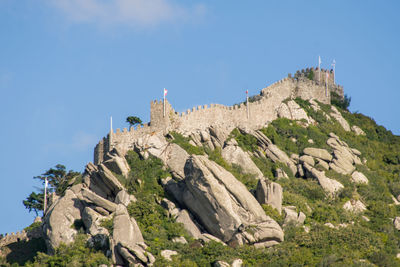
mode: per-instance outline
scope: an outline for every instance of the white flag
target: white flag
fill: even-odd
[[[322,62],[321,61],[321,57],[319,56],[318,62],[319,60],[319,66]]]

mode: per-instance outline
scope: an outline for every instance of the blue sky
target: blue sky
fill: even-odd
[[[101,0],[0,0],[0,143],[2,150],[0,158],[0,206],[2,213],[0,233],[17,231],[31,224],[35,215],[26,211],[21,201],[41,184],[33,178],[59,163],[77,171],[83,171],[86,164],[93,159],[93,147],[109,130],[109,116],[113,116],[114,128],[126,127],[125,118],[130,115],[140,116],[144,121],[149,121],[150,100],[161,98],[164,86],[168,89],[168,99],[178,112],[200,104],[219,103],[229,105],[243,101],[245,89],[251,94],[257,94],[264,87],[300,69],[316,65],[319,54],[322,58],[322,66],[327,69],[335,58],[337,82],[343,85],[347,94],[352,97],[351,110],[366,114],[395,133],[400,134],[399,104],[400,90],[398,78],[400,59],[400,36],[399,1],[286,1],[255,1]]]

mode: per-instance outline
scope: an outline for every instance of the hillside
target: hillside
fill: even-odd
[[[7,237],[0,239],[1,266],[10,266],[13,262],[30,266],[93,266],[113,264],[139,266],[400,266],[400,138],[360,113],[352,113],[347,110],[346,99],[332,91],[328,95],[318,93],[325,101],[299,91],[299,78],[281,81],[288,91],[275,96],[276,86],[260,94],[252,107],[259,105],[259,114],[252,121],[245,118],[229,123],[213,123],[209,121],[228,120],[228,115],[200,121],[194,111],[185,115],[199,121],[198,126],[182,115],[177,115],[171,107],[167,107],[168,126],[164,117],[159,122],[163,130],[155,130],[155,116],[147,127],[109,134],[96,148],[94,162],[87,165],[84,173],[70,181],[62,191],[52,195],[43,222],[36,222],[17,238]],[[213,107],[230,112],[247,108],[245,103],[236,108],[229,109]],[[313,83],[314,89],[326,93],[324,87]],[[261,107],[262,101],[274,103],[272,107]],[[286,83],[297,90],[296,96]],[[160,104],[153,107],[161,113]],[[307,86],[312,81],[303,81]]]

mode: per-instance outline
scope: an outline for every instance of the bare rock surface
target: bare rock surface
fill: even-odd
[[[362,173],[357,171],[354,171],[351,176],[351,180],[355,183],[363,183],[368,184],[369,182],[368,178]]]
[[[164,164],[169,167],[174,177],[180,179],[184,179],[184,166],[189,155],[185,150],[178,145],[173,143],[168,143],[164,136],[161,133],[152,135],[150,134],[140,138],[135,142],[135,149],[138,150],[141,155],[146,158],[149,154],[158,158],[162,160]]]
[[[362,163],[358,156],[358,155],[362,154],[359,151],[351,148],[344,142],[339,139],[334,133],[330,133],[330,137],[327,141],[328,145],[333,148],[333,152],[334,156],[332,160],[329,164],[330,168],[339,173],[344,174],[352,174],[355,169],[355,164],[362,164]]]
[[[128,174],[130,170],[130,167],[125,158],[123,154],[119,149],[115,148],[113,150],[107,153],[105,157],[105,161],[103,163],[108,169],[117,174],[120,174],[126,177],[127,177]]]
[[[357,135],[366,135],[364,131],[359,127],[355,125],[354,124],[351,128],[352,131]]]
[[[113,226],[113,238],[116,243],[121,242],[121,243],[134,245],[139,242],[144,242],[142,235],[138,226],[135,220],[129,216],[128,212],[125,206],[120,203],[117,207],[114,217]]]
[[[302,155],[301,157],[300,155],[299,162],[303,164],[306,163],[312,166],[316,165],[315,164],[315,162],[312,156],[306,155]]]
[[[225,242],[231,241],[239,244],[246,243],[253,244],[270,240],[283,241],[283,231],[277,223],[265,214],[261,206],[242,183],[237,180],[233,175],[214,162],[210,161],[207,157],[194,155],[188,161],[185,167],[185,172],[186,176],[185,183],[186,187],[182,197],[185,204],[189,209],[201,222],[208,232]],[[253,226],[251,234],[245,231],[250,225]]]
[[[308,147],[303,150],[303,154],[311,156],[315,158],[321,159],[329,162],[330,161],[332,160],[332,155],[325,149],[316,148],[310,147]]]
[[[265,152],[266,156],[270,158],[272,161],[276,162],[280,162],[284,163],[289,167],[293,174],[296,174],[297,170],[297,168],[295,164],[291,158],[284,152],[277,147],[277,146],[273,144],[271,140],[267,137],[261,132],[261,131],[258,130],[254,131],[247,131],[248,134],[252,134],[257,140],[258,144]]]
[[[286,215],[285,218],[284,222],[284,226],[286,226],[290,224],[293,224],[297,226],[302,225],[303,225],[306,218],[306,215],[302,212],[297,212],[297,211],[296,207],[292,206],[286,206],[288,207],[284,207],[283,209]]]
[[[330,116],[337,120],[341,126],[342,126],[345,131],[351,131],[349,123],[345,120],[341,114],[337,109],[336,107],[332,105],[331,107],[332,113],[331,111]]]
[[[286,103],[282,102],[278,108],[277,109],[277,113],[278,117],[283,118],[287,118],[291,120],[305,120],[309,123],[313,123],[313,120],[307,116],[307,113],[293,100],[291,100]]]
[[[263,174],[252,160],[249,155],[242,150],[233,139],[232,142],[229,143],[222,149],[221,154],[224,159],[231,164],[235,164],[240,166],[245,173],[253,174],[257,176],[257,178],[259,178],[263,177]]]
[[[400,231],[400,217],[395,217],[394,221],[393,219],[394,226],[396,229]]]
[[[180,211],[176,219],[176,222],[184,224],[183,225],[183,226],[188,233],[193,237],[198,240],[201,236],[201,232],[197,225],[194,223],[187,210],[184,209]]]
[[[360,213],[366,210],[366,206],[360,200],[356,200],[352,199],[352,200],[347,201],[343,206],[344,209],[351,212],[356,213]]]
[[[116,209],[117,205],[114,203],[108,200],[103,198],[95,193],[91,191],[86,188],[82,188],[81,193],[83,197],[83,200],[90,204],[94,204],[103,208],[109,211],[110,212],[114,212]]]
[[[58,247],[62,242],[67,244],[73,242],[74,236],[78,233],[73,226],[75,221],[81,219],[81,212],[83,211],[84,205],[75,194],[71,189],[67,189],[64,196],[58,199],[48,210],[46,215],[44,219],[44,232],[46,244],[49,252],[54,252],[54,249]]]
[[[272,182],[266,179],[262,179],[258,181],[258,182],[256,190],[256,197],[257,201],[261,204],[267,204],[273,207],[274,208],[281,214],[282,206],[282,198],[283,192],[282,187],[279,183]]]
[[[179,255],[178,254],[176,251],[170,250],[162,250],[161,252],[161,256],[165,259],[169,261],[172,261],[172,258],[171,257],[175,255]]]
[[[309,175],[313,178],[317,179],[322,188],[328,193],[328,194],[333,195],[337,192],[344,187],[341,183],[333,179],[326,177],[324,171],[320,171],[306,163],[303,165]]]

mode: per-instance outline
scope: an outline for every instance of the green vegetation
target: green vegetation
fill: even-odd
[[[307,76],[308,79],[313,80],[314,80],[314,78],[315,74],[313,70],[311,69]]]
[[[221,150],[220,148],[216,148],[213,150],[205,150],[208,154],[209,159],[215,162],[231,173],[250,190],[256,188],[257,184],[257,178],[252,174],[244,173],[242,169],[239,165],[233,164],[232,165],[226,162],[223,158],[221,154]]]
[[[133,127],[138,124],[142,124],[142,120],[138,117],[134,116],[129,116],[126,118],[126,122],[129,123],[130,127]]]
[[[100,226],[106,228],[111,236],[113,233],[113,217],[109,219],[103,219],[105,220],[101,221]]]
[[[288,153],[288,155],[293,153],[298,154],[302,154],[305,147],[315,147],[324,148],[328,150],[331,150],[329,146],[325,143],[328,138],[328,134],[320,130],[320,128],[313,125],[311,125],[306,128],[302,126],[297,122],[284,118],[279,118],[271,123],[268,127],[261,130],[266,136],[270,138],[273,143]],[[314,143],[310,144],[307,140],[312,139]]]
[[[243,150],[248,151],[254,151],[258,149],[257,143],[257,139],[253,136],[248,134],[243,134],[236,128],[229,134],[231,135],[227,138],[234,138],[238,143],[238,144]]]
[[[189,143],[190,139],[190,138],[185,137],[180,134],[176,132],[170,132],[170,133],[173,138],[168,140],[172,143],[178,144],[180,146],[184,149],[190,154],[200,155],[204,155],[205,153],[203,148],[201,147],[194,146]]]
[[[346,132],[334,119],[328,120],[324,114],[331,113],[331,106],[319,103],[321,110],[315,111],[307,101],[296,98],[296,102],[318,123],[306,127],[304,123],[281,118],[274,121],[261,131],[272,140],[272,142],[289,155],[292,153],[301,154],[305,147],[317,147],[332,150],[326,143],[331,131],[337,135],[351,147],[357,149],[362,153],[361,160],[366,160],[366,164],[355,167],[369,179],[369,184],[353,184],[349,175],[342,175],[332,170],[326,171],[326,175],[342,183],[346,187],[334,198],[328,197],[315,179],[295,178],[288,167],[281,163],[275,163],[266,158],[253,156],[252,159],[266,177],[279,183],[283,188],[283,206],[295,206],[307,216],[305,224],[311,230],[307,234],[303,228],[290,225],[285,228],[285,242],[268,249],[256,249],[248,245],[233,248],[214,242],[204,244],[191,238],[180,224],[175,221],[159,203],[164,198],[169,198],[160,184],[161,179],[171,175],[159,159],[151,156],[144,160],[139,154],[130,150],[126,156],[131,169],[127,179],[119,176],[129,193],[136,195],[137,201],[128,206],[128,213],[135,218],[151,253],[156,257],[155,266],[209,266],[218,259],[231,262],[238,257],[244,261],[245,266],[372,266],[399,266],[400,262],[395,256],[399,252],[400,232],[393,227],[392,219],[400,214],[400,206],[393,205],[392,196],[400,196],[400,138],[376,123],[370,118],[358,113],[351,113],[346,110],[347,106],[337,105],[339,111],[351,126],[356,125],[363,129],[366,134],[357,136],[352,132]],[[75,243],[68,246],[62,245],[53,257],[40,252],[29,266],[96,266],[109,261],[103,254],[87,246],[84,234],[79,236]],[[204,155],[229,171],[250,190],[255,190],[257,181],[253,175],[245,174],[239,166],[227,162],[222,158],[220,147],[213,150],[203,147],[197,147],[190,144],[190,139],[176,133],[171,133],[170,143],[178,144],[190,154]],[[243,150],[252,152],[258,149],[256,138],[242,133],[236,128],[230,135]],[[370,221],[344,210],[342,204],[351,199],[359,199],[368,207],[364,214]],[[269,205],[262,205],[265,213],[282,225],[284,217]],[[163,249],[170,249],[178,252],[171,262],[167,262],[159,255]],[[276,179],[274,174],[279,167],[288,174],[289,178]],[[171,239],[182,235],[188,240],[188,244],[173,243]],[[100,224],[112,233],[112,219],[104,221]],[[22,264],[32,257],[19,261],[11,256],[5,260],[10,263]],[[337,228],[331,229],[323,224],[333,223]],[[33,229],[39,225],[31,225],[28,229]],[[4,261],[0,260],[0,265],[6,265]],[[73,226],[80,228],[78,222]],[[313,144],[309,143],[309,139],[313,140]]]
[[[39,176],[34,177],[34,179],[39,179],[45,183],[46,178],[48,182],[48,193],[54,192],[59,196],[63,195],[68,186],[81,182],[82,177],[80,173],[70,170],[67,173],[65,165],[57,164],[54,169],[51,168],[43,174]],[[39,193],[33,192],[22,202],[25,207],[29,212],[34,211],[38,217],[38,211],[43,211],[44,199],[44,189],[41,189]]]
[[[76,236],[74,243],[68,245],[62,244],[55,251],[54,255],[48,255],[44,253],[40,252],[38,254],[35,258],[33,262],[29,262],[24,265],[26,266],[32,267],[45,266],[98,266],[101,264],[105,264],[110,265],[111,261],[101,252],[95,251],[94,249],[89,247],[86,241],[86,235],[80,234]]]
[[[348,110],[348,108],[350,105],[351,101],[351,97],[347,96],[349,95],[344,95],[344,98],[340,97],[337,93],[333,92],[331,92],[331,104],[339,108],[346,110]]]
[[[175,222],[173,218],[169,217],[166,210],[158,204],[162,198],[167,197],[160,183],[161,179],[170,175],[169,172],[163,169],[163,163],[157,158],[150,156],[147,160],[140,159],[139,155],[133,151],[129,151],[126,157],[128,162],[131,167],[131,171],[127,180],[127,188],[130,194],[134,194],[137,198],[137,202],[131,203],[128,207],[128,211],[131,216],[135,218],[146,242],[150,247],[150,251],[159,260],[161,250],[168,249],[178,249],[184,245],[173,243],[171,238],[183,236],[188,240],[191,240],[183,228],[181,224]]]

